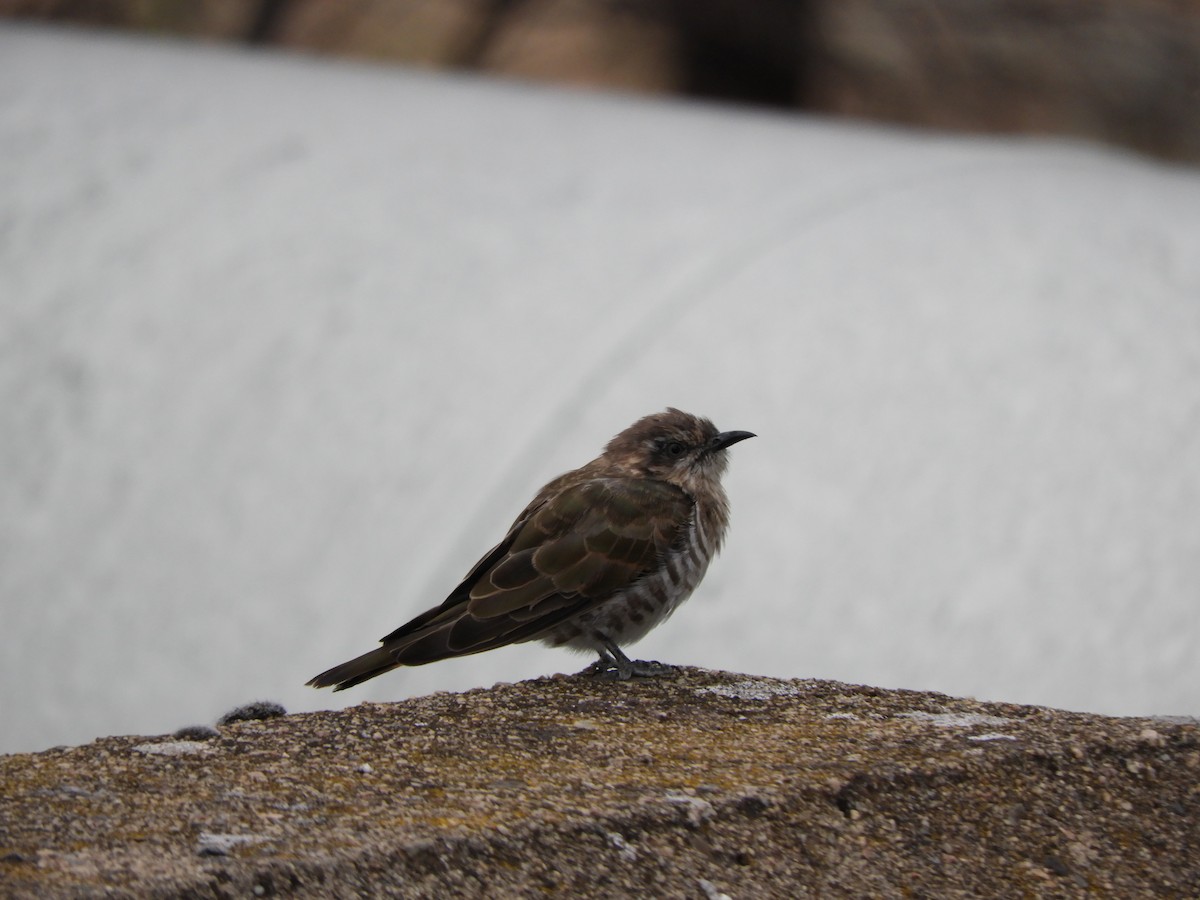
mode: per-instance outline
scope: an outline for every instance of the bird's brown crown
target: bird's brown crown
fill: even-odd
[[[607,444],[602,458],[625,474],[657,478],[676,484],[691,493],[695,492],[698,480],[719,479],[725,467],[725,454],[709,452],[719,431],[709,419],[694,415],[669,407],[666,411],[645,416],[612,438]]]

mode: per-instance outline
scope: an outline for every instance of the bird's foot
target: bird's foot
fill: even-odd
[[[608,681],[624,681],[634,677],[652,677],[672,672],[675,667],[655,661],[639,660],[631,660],[614,644],[609,643],[605,651],[601,651],[598,659],[579,673],[581,676]]]

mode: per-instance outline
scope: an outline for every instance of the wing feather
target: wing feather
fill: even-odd
[[[566,486],[542,503],[531,505],[500,544],[482,558],[443,603],[387,636],[384,647],[391,645],[398,664],[421,664],[450,656],[465,655],[532,638],[628,587],[654,569],[693,515],[693,501],[685,492],[668,483],[644,479],[600,478]]]

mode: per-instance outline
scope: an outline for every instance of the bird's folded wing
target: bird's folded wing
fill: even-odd
[[[554,597],[592,599],[608,597],[653,570],[692,514],[692,501],[681,490],[664,482],[615,478],[589,481],[566,490],[536,511],[520,528],[504,556],[480,575],[470,588],[468,610],[474,618],[488,619],[512,615],[522,622],[536,617],[538,606]]]
[[[383,640],[401,642],[397,658],[472,653],[531,637],[604,600],[653,571],[692,517],[694,501],[674,485],[645,479],[609,478],[588,481],[566,488],[519,520],[502,542],[485,556],[440,607],[406,625]]]

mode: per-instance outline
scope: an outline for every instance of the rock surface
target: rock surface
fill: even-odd
[[[1200,730],[1194,720],[1120,719],[811,680],[784,681],[681,668],[668,677],[627,683],[597,683],[570,675],[345,710],[232,722],[210,739],[112,736],[80,747],[0,757],[0,883],[6,896],[306,896],[388,892],[417,897],[554,894],[577,896],[954,896],[974,892],[1009,896],[1197,896],[1200,885]]]

